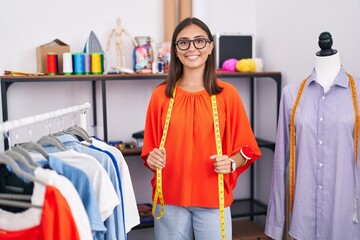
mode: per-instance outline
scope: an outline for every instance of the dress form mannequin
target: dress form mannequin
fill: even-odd
[[[330,87],[337,76],[341,68],[340,56],[337,50],[331,48],[333,43],[332,37],[329,32],[324,32],[320,34],[318,43],[321,50],[316,53],[315,62],[315,70],[317,77],[317,82],[324,88],[324,92],[327,92]]]

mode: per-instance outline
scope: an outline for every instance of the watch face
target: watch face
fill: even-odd
[[[236,169],[236,163],[234,162],[233,161],[231,167],[232,165],[232,171],[234,172]]]

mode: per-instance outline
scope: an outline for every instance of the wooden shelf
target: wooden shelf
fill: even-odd
[[[49,75],[41,76],[0,76],[2,99],[2,106],[3,122],[8,121],[8,105],[7,92],[9,87],[14,83],[24,83],[41,82],[45,83],[56,82],[92,82],[92,105],[94,120],[93,126],[97,126],[96,99],[97,101],[96,92],[96,82],[101,82],[101,88],[102,106],[104,141],[108,141],[107,114],[106,83],[110,81],[119,81],[164,80],[166,79],[167,75],[166,73],[160,74],[137,74],[109,74],[87,75],[63,75],[47,76]],[[221,79],[238,78],[236,79],[251,78],[251,110],[250,116],[251,126],[253,127],[254,116],[253,112],[254,106],[254,79],[258,80],[270,78],[276,82],[277,102],[279,105],[281,92],[281,72],[255,72],[251,73],[229,72],[217,70],[217,77]],[[8,145],[5,140],[5,146],[7,149]],[[278,108],[276,114],[278,116]]]

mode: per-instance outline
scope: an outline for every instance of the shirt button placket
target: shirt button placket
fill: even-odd
[[[318,220],[322,218],[323,211],[322,206],[323,206],[324,182],[324,160],[325,162],[324,155],[325,134],[324,127],[325,129],[324,123],[324,119],[325,99],[326,99],[325,95],[321,95],[320,97],[318,111],[317,115],[318,123],[317,136],[318,140],[317,155],[317,167],[318,165],[317,174],[317,184],[316,188],[317,192],[317,202],[316,200]]]

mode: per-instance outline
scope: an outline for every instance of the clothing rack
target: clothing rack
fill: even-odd
[[[0,134],[5,134],[14,129],[22,127],[49,120],[57,118],[74,113],[80,112],[80,127],[81,127],[86,130],[86,110],[90,108],[92,106],[88,103],[84,103],[84,104],[65,108],[41,114],[23,118],[21,119],[9,121],[0,124]],[[8,147],[8,143],[5,138],[5,149],[9,148]]]

